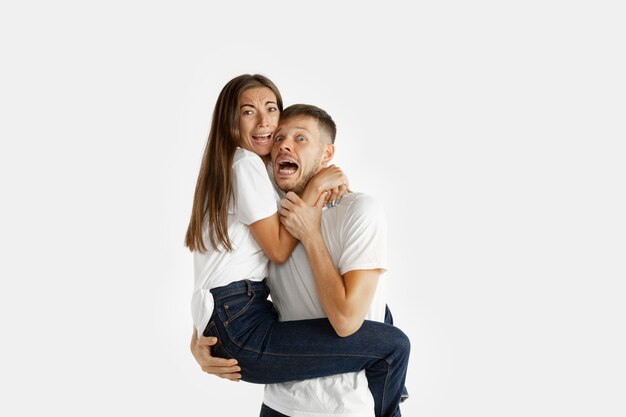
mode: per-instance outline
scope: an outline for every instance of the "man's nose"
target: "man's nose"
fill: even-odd
[[[282,150],[286,150],[291,151],[292,149],[292,144],[290,139],[286,138],[285,137],[282,141],[278,142],[279,144],[279,149]]]

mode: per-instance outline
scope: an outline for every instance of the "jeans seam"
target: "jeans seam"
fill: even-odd
[[[278,356],[286,356],[319,357],[333,357],[337,356],[342,357],[350,357],[350,356],[371,358],[380,359],[384,360],[387,364],[388,369],[391,367],[391,363],[384,357],[374,355],[358,354],[343,354],[339,353],[333,354],[287,354],[279,353],[263,352],[244,346],[235,339],[230,333],[227,327],[228,323],[224,322],[224,328],[231,342],[236,345],[239,349],[261,355]]]
[[[256,292],[252,291],[251,297],[247,304],[238,312],[231,317],[228,317],[228,315],[225,310],[226,316],[229,318],[223,322],[225,326],[237,319],[242,314],[247,311],[247,310],[251,305],[254,300],[255,293]],[[229,303],[224,303],[224,307],[227,308],[225,307],[233,302]],[[229,337],[232,339],[232,338],[229,333]]]
[[[215,332],[217,335],[217,342],[213,347],[218,348],[216,347],[221,346],[221,348],[230,358],[234,358],[234,357],[226,348],[222,340],[223,339],[221,335],[218,327],[215,322],[216,321],[211,321],[207,327],[207,330],[213,327],[215,328]],[[230,334],[229,336],[228,334],[229,338],[230,340]]]
[[[385,379],[383,385],[383,391],[382,393],[381,404],[380,414],[381,416],[385,407],[385,401],[386,391],[388,384],[388,379],[391,371],[391,367],[390,363],[385,360],[385,362],[387,362],[387,371],[385,377]]]

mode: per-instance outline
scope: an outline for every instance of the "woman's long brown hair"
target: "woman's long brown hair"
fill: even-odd
[[[239,97],[246,90],[257,87],[267,87],[276,95],[278,109],[282,112],[283,108],[282,98],[279,91],[272,81],[264,76],[257,74],[244,74],[233,79],[224,86],[217,100],[213,114],[211,126],[195,189],[191,216],[185,239],[185,245],[192,251],[206,252],[207,248],[203,238],[203,227],[208,227],[208,234],[211,246],[215,251],[221,245],[228,251],[232,250],[227,227],[229,201],[232,193],[232,165],[235,152],[240,140],[239,123]],[[205,216],[208,216],[208,222],[205,222]]]

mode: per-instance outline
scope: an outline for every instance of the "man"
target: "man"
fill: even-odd
[[[305,105],[293,105],[283,111],[272,151],[273,174],[277,187],[288,193],[281,203],[281,221],[300,242],[286,263],[279,265],[271,264],[268,282],[272,292],[272,299],[283,321],[297,320],[327,317],[339,336],[346,337],[357,331],[365,319],[385,322],[384,281],[379,284],[380,278],[386,268],[386,224],[381,208],[372,198],[360,193],[347,193],[339,204],[332,203],[323,212],[319,203],[317,207],[307,206],[299,197],[311,177],[328,164],[334,155],[335,124],[327,113],[317,107]],[[373,416],[375,403],[369,391],[365,371],[361,372],[266,386],[261,417],[285,416]],[[192,353],[205,371],[232,380],[240,379],[235,361],[210,357],[209,347],[215,340],[193,338]],[[405,385],[403,380],[392,383]]]

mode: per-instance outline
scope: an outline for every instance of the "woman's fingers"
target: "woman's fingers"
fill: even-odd
[[[348,187],[347,185],[340,185],[338,191],[337,200],[340,202],[344,195],[349,192]]]
[[[339,187],[334,187],[336,188],[331,189],[326,203],[329,208],[334,206],[338,203]]]

